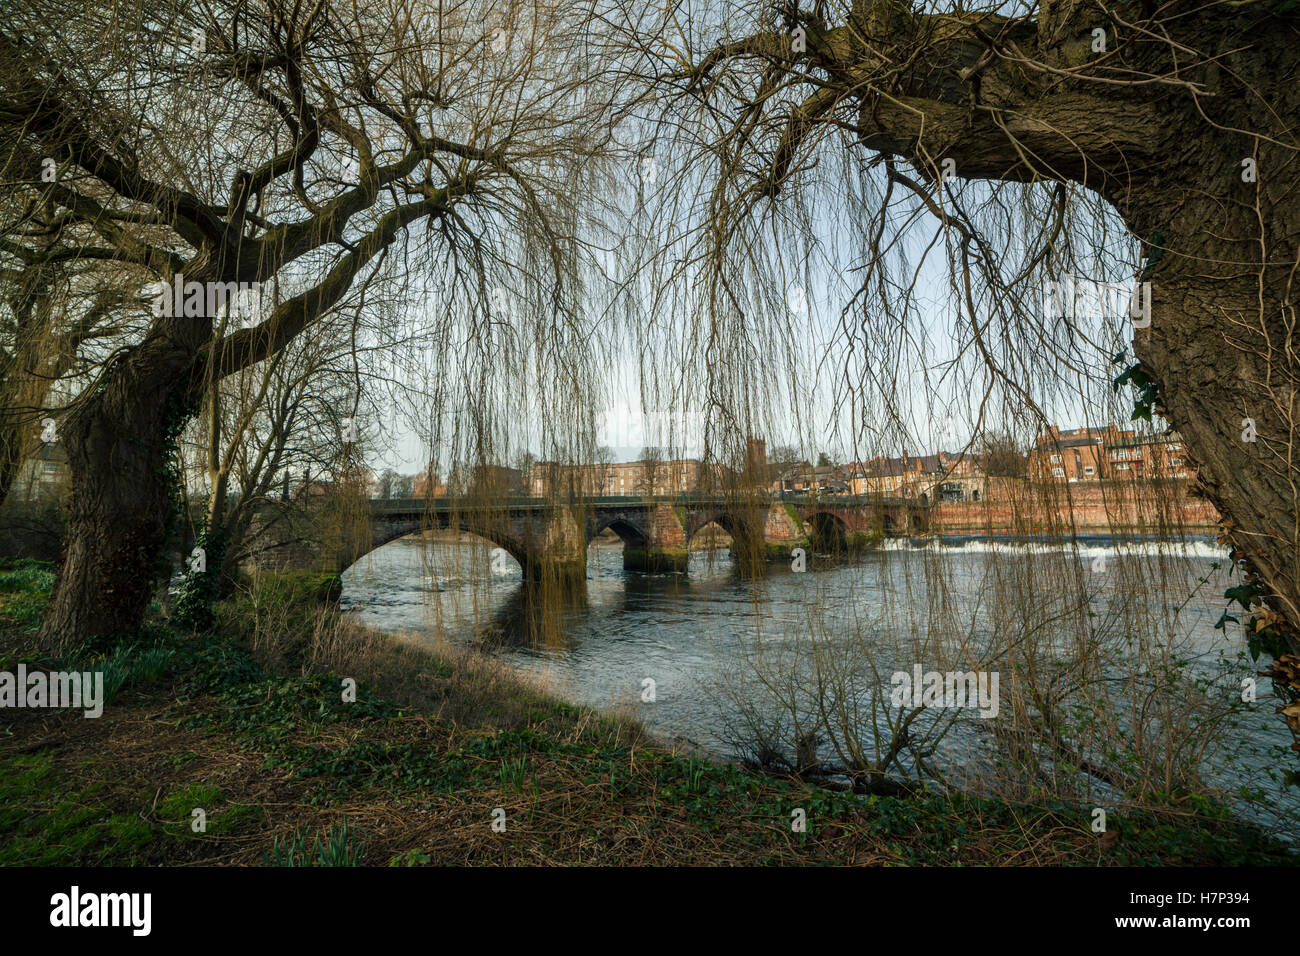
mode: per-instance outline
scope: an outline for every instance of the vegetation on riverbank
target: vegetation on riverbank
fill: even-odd
[[[556,701],[523,682],[503,664],[459,648],[428,650],[359,628],[339,618],[328,602],[336,588],[330,579],[273,579],[220,606],[216,633],[196,636],[151,623],[132,641],[78,649],[64,661],[35,661],[25,655],[51,583],[49,567],[30,561],[0,566],[0,671],[22,662],[60,669],[103,669],[113,694],[100,719],[86,719],[78,712],[0,711],[0,863],[69,865],[225,863],[290,865],[808,863],[983,865],[1294,864],[1285,847],[1209,808],[1174,815],[1112,810],[1104,835],[1091,832],[1092,808],[1059,804],[1033,806],[941,795],[857,798],[702,760],[658,745],[635,723]],[[357,681],[355,701],[345,702],[345,677]],[[206,832],[194,832],[195,809],[204,811]],[[791,828],[800,811],[807,820],[803,833]]]

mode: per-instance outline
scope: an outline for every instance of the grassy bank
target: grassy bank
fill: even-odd
[[[196,637],[153,624],[133,642],[80,649],[66,661],[36,661],[28,651],[52,579],[48,567],[27,562],[0,566],[0,671],[18,664],[102,669],[113,692],[102,717],[29,710],[0,710],[0,862],[12,865],[180,864],[375,865],[464,864],[751,864],[763,863],[1180,865],[1294,862],[1282,847],[1220,816],[1114,812],[1106,835],[1090,832],[1091,806],[1026,806],[942,796],[859,799],[708,762],[659,747],[636,724],[557,701],[529,686],[498,662],[457,648],[424,649],[351,626],[330,611],[331,582],[298,578],[269,582],[221,608],[218,633]],[[791,830],[795,810],[807,815],[804,833]],[[344,701],[345,678],[357,681],[355,701]],[[206,830],[194,832],[195,809],[204,812]]]

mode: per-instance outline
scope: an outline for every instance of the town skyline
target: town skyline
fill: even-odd
[[[761,483],[773,494],[890,494],[939,500],[978,500],[989,495],[988,478],[1014,478],[1068,483],[1125,479],[1167,479],[1194,482],[1195,470],[1187,461],[1184,441],[1176,431],[1107,422],[1104,426],[1048,427],[1024,448],[1001,436],[975,451],[948,449],[838,461],[828,452],[819,452],[814,459],[800,457],[792,445],[769,446],[763,439],[751,439],[746,458],[751,464],[758,445],[765,473]],[[428,465],[412,474],[364,466],[368,497],[404,497],[399,493],[380,493],[382,487],[407,488],[415,497],[466,492],[471,486],[540,497],[550,494],[555,481],[576,477],[584,495],[621,496],[687,494],[706,484],[717,486],[744,470],[689,455],[666,456],[666,449],[643,445],[636,458],[619,459],[606,447],[604,460],[585,462],[542,460],[528,452],[520,453],[514,465],[487,463],[457,465],[445,472],[437,470],[430,490]]]

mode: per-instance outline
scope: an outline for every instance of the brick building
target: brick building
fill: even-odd
[[[1102,429],[1084,428],[1063,430],[1054,425],[1038,439],[1028,457],[1029,477],[1039,480],[1079,481],[1100,480],[1105,474],[1105,444],[1118,438],[1120,433],[1114,424]]]
[[[679,459],[665,460],[643,459],[635,462],[570,465],[553,462],[540,462],[533,465],[528,476],[528,493],[537,497],[548,497],[554,494],[573,494],[588,497],[623,496],[668,496],[692,493],[700,489],[705,471],[704,463],[696,459]]]
[[[1136,479],[1159,478],[1193,479],[1196,471],[1187,464],[1185,443],[1177,432],[1169,431],[1159,435],[1141,434],[1134,430],[1122,430],[1112,423],[1103,428],[1086,428],[1063,430],[1053,426],[1037,440],[1029,455],[1030,478],[1072,482],[1130,478]]]
[[[1133,477],[1137,479],[1151,478],[1192,479],[1196,471],[1187,462],[1186,447],[1180,435],[1174,430],[1160,435],[1124,435],[1107,446],[1108,477],[1115,478]]]
[[[978,500],[985,495],[986,477],[981,459],[974,455],[940,452],[935,454],[911,457],[905,454],[900,458],[883,457],[851,466],[849,484],[853,494],[913,498],[920,501],[957,500]]]

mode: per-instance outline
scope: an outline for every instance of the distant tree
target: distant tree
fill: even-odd
[[[791,445],[781,445],[773,448],[769,455],[769,462],[783,470],[799,463],[803,459],[798,449]]]
[[[782,491],[788,475],[804,461],[799,449],[791,445],[781,445],[773,448],[769,455],[770,472],[773,481],[782,481]]]
[[[1027,455],[1013,435],[1007,432],[984,434],[981,443],[981,454],[984,460],[984,468],[987,475],[995,477],[1006,477],[1021,478],[1027,475]]]
[[[825,451],[818,454],[817,467],[824,467],[833,466],[835,463],[833,459]]]
[[[518,486],[516,490],[520,493],[527,493],[533,467],[539,460],[537,456],[530,451],[525,451],[516,457],[516,468],[519,472]]]
[[[446,493],[439,481],[437,462],[432,461],[413,478],[413,497],[426,497]]]
[[[595,453],[594,484],[594,493],[598,495],[606,492],[609,479],[610,466],[614,463],[615,457],[613,450],[608,446],[600,446]]]
[[[644,495],[651,495],[655,493],[656,484],[663,461],[663,454],[660,448],[649,446],[644,446],[641,451],[639,462],[642,467],[637,487],[638,491]]]

